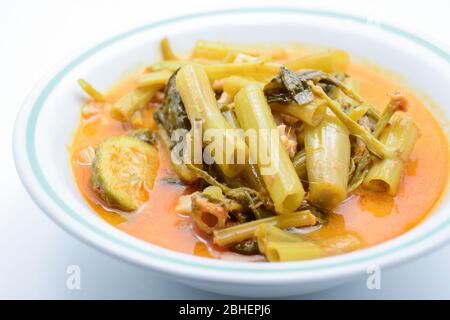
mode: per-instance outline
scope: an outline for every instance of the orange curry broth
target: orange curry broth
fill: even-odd
[[[408,163],[398,193],[395,198],[383,193],[371,192],[360,188],[348,197],[329,217],[329,223],[321,229],[312,233],[312,237],[326,237],[350,232],[360,237],[362,248],[375,245],[398,236],[416,226],[432,209],[439,200],[446,187],[449,167],[449,152],[447,139],[441,127],[424,105],[410,92],[368,68],[357,64],[352,64],[348,72],[350,76],[360,82],[361,95],[381,110],[388,101],[387,92],[398,89],[405,93],[412,105],[406,115],[412,117],[422,132]],[[174,210],[178,197],[190,191],[187,187],[167,182],[163,177],[174,176],[168,155],[160,150],[160,166],[157,178],[149,200],[136,214],[121,214],[116,211],[107,209],[90,187],[91,170],[89,165],[80,165],[81,158],[80,151],[90,146],[95,148],[105,137],[126,133],[130,128],[111,118],[109,114],[109,106],[101,109],[99,115],[81,123],[74,137],[71,160],[76,181],[82,193],[90,205],[104,220],[131,235],[156,245],[182,252],[203,256],[220,258],[226,256],[231,259],[237,255],[225,253],[211,246],[207,237],[199,235],[189,218],[178,214]],[[108,101],[112,102],[136,86],[136,81],[132,77],[109,91]],[[150,127],[154,126],[150,109],[143,113],[145,123]],[[127,215],[132,218],[126,219]]]

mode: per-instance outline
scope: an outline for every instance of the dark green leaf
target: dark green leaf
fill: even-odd
[[[230,248],[232,251],[240,254],[247,255],[253,255],[258,254],[260,253],[256,239],[249,239],[236,244]]]
[[[165,94],[163,103],[154,113],[154,117],[155,121],[163,126],[167,133],[170,138],[173,131],[177,129],[183,129],[190,130],[191,125],[189,120],[178,90],[176,86],[176,77],[177,69],[172,75],[168,81],[165,91]]]
[[[127,134],[130,135],[128,136],[134,137],[140,140],[149,144],[154,145],[156,141],[155,138],[154,134],[151,130],[147,129],[136,129],[138,130],[134,130]]]

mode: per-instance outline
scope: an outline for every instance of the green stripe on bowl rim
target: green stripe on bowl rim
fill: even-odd
[[[170,262],[193,267],[212,269],[217,271],[242,272],[293,272],[331,268],[365,262],[414,245],[426,239],[450,225],[450,218],[425,234],[410,241],[384,251],[367,256],[350,260],[320,265],[310,265],[306,266],[294,265],[288,263],[277,269],[262,269],[212,265],[208,265],[191,261],[187,261],[181,257],[172,257],[150,251],[130,244],[99,229],[80,216],[60,198],[47,181],[38,163],[35,145],[35,132],[38,118],[47,98],[59,82],[72,70],[92,55],[108,47],[117,42],[137,34],[151,29],[178,22],[200,18],[234,14],[268,13],[309,15],[327,17],[367,25],[367,19],[347,14],[315,9],[299,8],[258,8],[230,9],[207,12],[196,13],[172,18],[149,24],[136,28],[111,38],[86,51],[74,59],[59,71],[45,86],[33,104],[26,127],[26,147],[28,159],[32,170],[40,186],[55,203],[71,217],[88,229],[116,244],[144,255]],[[444,50],[416,35],[384,23],[380,23],[376,26],[383,30],[405,38],[421,46],[426,48],[446,61],[450,63],[450,55]]]

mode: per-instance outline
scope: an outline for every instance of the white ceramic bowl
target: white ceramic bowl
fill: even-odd
[[[32,197],[47,215],[66,230],[103,251],[127,261],[159,272],[181,282],[210,291],[240,296],[259,297],[277,297],[310,292],[331,287],[366,274],[366,269],[375,266],[383,268],[406,261],[444,245],[450,237],[450,200],[448,195],[426,221],[402,236],[374,247],[344,255],[310,261],[272,264],[266,263],[244,263],[212,260],[171,251],[136,239],[116,229],[99,218],[87,205],[76,186],[69,163],[69,154],[66,148],[78,123],[82,97],[75,81],[80,77],[87,78],[99,88],[106,89],[137,63],[148,64],[159,57],[158,43],[162,36],[169,35],[177,50],[188,50],[198,38],[233,42],[275,43],[294,42],[313,43],[342,48],[402,74],[417,88],[425,92],[446,109],[440,116],[441,122],[448,123],[446,116],[450,111],[450,96],[447,90],[450,84],[450,57],[448,53],[423,38],[389,25],[372,25],[362,18],[329,12],[288,8],[270,8],[221,11],[189,15],[146,25],[114,37],[67,60],[40,81],[26,100],[17,118],[13,145],[17,169],[24,184]]]

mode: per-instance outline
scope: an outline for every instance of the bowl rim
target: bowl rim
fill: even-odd
[[[442,232],[450,227],[450,217],[443,223],[416,238],[385,251],[362,257],[352,253],[339,256],[302,262],[290,262],[273,265],[268,263],[263,267],[246,263],[218,261],[213,262],[209,259],[194,256],[159,247],[159,253],[151,250],[152,244],[145,250],[112,236],[90,224],[82,218],[60,198],[47,181],[37,160],[34,135],[40,111],[44,106],[47,98],[59,82],[72,70],[92,55],[120,41],[137,34],[151,29],[184,21],[207,17],[241,14],[265,14],[270,13],[312,15],[350,21],[360,24],[367,24],[367,19],[358,16],[325,10],[296,7],[266,7],[258,8],[228,9],[194,13],[162,20],[135,28],[115,36],[64,61],[39,82],[24,102],[16,120],[13,139],[13,151],[17,170],[22,181],[32,198],[45,213],[59,225],[82,240],[114,256],[139,265],[156,269],[164,273],[183,278],[204,279],[225,282],[262,284],[298,281],[309,282],[364,273],[368,265],[389,266],[425,253],[450,240],[450,232]],[[419,36],[386,23],[378,23],[377,27],[413,42],[418,45],[426,48],[450,64],[450,56],[447,51]],[[236,273],[245,274],[245,278],[236,277]],[[318,261],[327,261],[331,263],[318,265]],[[371,248],[360,250],[368,253]],[[131,249],[134,253],[122,249]],[[441,200],[447,197],[442,195]]]

